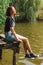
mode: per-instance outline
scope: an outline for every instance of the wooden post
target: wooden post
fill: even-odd
[[[2,59],[2,49],[0,48],[0,61]],[[1,47],[1,46],[0,46]]]
[[[16,65],[16,50],[13,49],[13,65]]]

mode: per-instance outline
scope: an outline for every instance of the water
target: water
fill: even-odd
[[[25,54],[23,46],[23,43],[20,44],[21,49],[20,47],[20,52],[21,53],[17,54],[17,58],[16,62],[17,60],[16,64],[19,65],[43,65],[43,22],[37,22],[35,23],[17,23],[15,29],[17,33],[24,36],[28,38],[33,51],[35,53],[39,55],[40,55],[40,57],[35,59],[29,59],[25,58]],[[5,50],[7,49],[3,50],[3,57],[1,62],[0,60],[0,65],[12,65],[12,54],[13,54],[12,50]],[[1,30],[1,26],[0,28]],[[7,59],[6,57],[7,55]],[[3,29],[3,28],[2,27],[2,29]]]

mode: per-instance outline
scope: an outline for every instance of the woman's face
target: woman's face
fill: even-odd
[[[13,6],[12,9],[13,15],[16,14],[16,10]]]

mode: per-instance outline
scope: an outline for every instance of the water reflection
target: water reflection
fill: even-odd
[[[17,31],[18,33],[25,36],[29,38],[30,42],[33,52],[34,52],[39,55],[41,56],[35,59],[28,59],[24,58],[23,54],[24,56],[23,48],[21,48],[21,52],[23,53],[20,53],[19,60],[18,62],[22,65],[21,63],[23,63],[25,65],[43,65],[43,22],[38,23],[40,22],[36,22],[35,24],[31,23],[24,23],[26,24],[22,23],[23,24],[19,23],[19,25],[17,24],[18,27],[21,27],[16,29],[21,31]]]
[[[17,61],[20,63],[23,63],[25,65],[43,65],[43,61],[42,63],[43,57],[40,57],[36,59],[26,59]]]
[[[43,62],[40,64],[43,65]]]
[[[28,61],[29,60],[20,60],[22,61],[18,61],[24,63],[26,65],[37,65],[33,63]]]

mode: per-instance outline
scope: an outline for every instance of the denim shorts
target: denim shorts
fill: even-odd
[[[5,36],[6,40],[11,41],[11,42],[16,40],[16,38],[12,33],[10,30],[9,32],[5,32]]]

